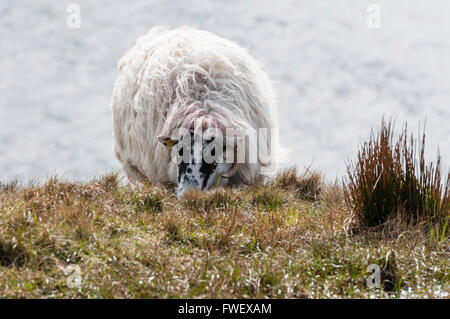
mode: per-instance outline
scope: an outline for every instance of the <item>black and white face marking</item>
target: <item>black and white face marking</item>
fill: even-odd
[[[187,190],[191,188],[203,190],[206,190],[217,185],[222,186],[227,183],[227,179],[220,176],[231,169],[232,165],[233,164],[221,163],[218,160],[208,163],[202,155],[201,160],[195,161],[194,150],[194,143],[192,142],[190,149],[190,156],[184,158],[189,160],[181,160],[178,165],[177,184],[177,197],[182,197]],[[202,140],[202,154],[204,154],[205,149],[212,140]],[[182,151],[185,149],[180,147],[179,157],[183,157]],[[215,156],[213,149],[209,154]]]
[[[237,172],[238,165],[231,163],[227,163],[221,160],[226,151],[218,140],[214,142],[214,137],[196,141],[194,137],[194,132],[190,131],[190,133],[180,137],[180,140],[174,140],[166,136],[158,136],[158,140],[164,145],[172,148],[172,156],[176,157],[177,161],[177,197],[182,197],[187,190],[192,188],[195,189],[206,190],[213,187],[226,185],[230,177]],[[222,150],[221,154],[216,154],[217,150]],[[187,152],[189,154],[182,154]]]

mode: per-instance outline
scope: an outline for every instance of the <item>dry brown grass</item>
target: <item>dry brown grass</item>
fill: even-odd
[[[425,157],[425,133],[420,141],[415,140],[412,134],[409,139],[406,126],[396,140],[394,140],[392,121],[386,124],[383,119],[378,135],[372,134],[371,139],[362,146],[355,161],[349,163],[347,183],[345,188],[347,201],[355,213],[362,227],[373,227],[381,225],[398,215],[407,222],[419,224],[426,220],[432,230],[444,236],[449,222],[450,202],[450,171],[446,174],[442,172],[440,156],[434,161],[426,162]]]
[[[448,294],[449,272],[448,239],[433,239],[421,230],[407,225],[395,227],[388,235],[378,231],[352,234],[355,218],[345,204],[341,188],[337,184],[327,185],[314,173],[297,175],[293,169],[264,184],[219,189],[208,192],[190,192],[179,201],[170,186],[149,185],[138,191],[122,185],[114,174],[84,183],[75,183],[54,178],[39,186],[9,186],[0,188],[0,297],[55,298],[111,298],[268,298],[398,296],[409,289],[408,296],[433,297],[439,292]],[[382,269],[383,289],[372,290],[366,287],[367,265],[378,263]],[[80,287],[70,287],[66,271],[69,266],[79,266],[81,281]]]
[[[303,174],[299,176],[297,172],[297,168],[294,166],[286,169],[282,172],[274,179],[273,184],[279,187],[295,193],[298,198],[308,200],[316,200],[320,194],[323,187],[322,177],[319,173],[310,171],[308,167]]]

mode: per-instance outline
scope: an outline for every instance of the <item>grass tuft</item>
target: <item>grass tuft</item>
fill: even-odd
[[[313,201],[317,199],[321,192],[323,184],[322,178],[320,174],[316,172],[311,172],[308,168],[300,177],[297,172],[297,168],[294,166],[286,169],[275,178],[274,184],[286,190],[295,192],[300,199],[309,200]]]
[[[16,180],[12,180],[14,181],[4,182],[0,181],[0,192],[11,192],[17,190],[19,187],[19,182]]]
[[[156,195],[150,194],[146,194],[134,193],[131,197],[131,203],[132,201],[134,207],[137,212],[160,212],[163,210],[163,206],[161,198],[160,198]]]
[[[406,125],[395,142],[393,136],[393,126],[391,122],[386,124],[383,119],[378,135],[372,134],[370,140],[362,145],[356,160],[349,163],[347,168],[348,176],[345,188],[347,202],[356,215],[362,227],[372,227],[381,225],[397,215],[401,215],[409,223],[420,223],[425,221],[441,230],[446,228],[449,220],[450,202],[450,171],[445,177],[441,170],[440,156],[438,155],[436,161],[427,163],[425,159],[425,134],[422,135],[421,141],[417,141],[412,134],[409,138]]]
[[[286,201],[285,197],[283,196],[283,192],[278,189],[271,187],[257,187],[253,188],[252,205],[256,207],[261,210],[273,211],[281,207]]]

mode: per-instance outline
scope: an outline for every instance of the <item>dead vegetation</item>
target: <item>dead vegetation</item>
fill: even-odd
[[[425,132],[419,141],[412,134],[409,138],[406,125],[398,137],[394,139],[393,126],[392,122],[387,123],[383,120],[378,134],[372,133],[370,140],[362,145],[356,160],[348,165],[348,176],[345,188],[347,202],[357,216],[361,227],[378,227],[393,219],[402,219],[404,223],[417,224],[427,224],[432,232],[445,237],[449,221],[450,203],[450,171],[446,175],[441,166],[441,159],[439,154],[435,161],[425,161]]]

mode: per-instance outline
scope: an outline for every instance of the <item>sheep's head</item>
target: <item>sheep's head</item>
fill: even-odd
[[[176,140],[166,136],[158,136],[158,140],[164,145],[172,149],[172,159],[176,159],[177,165],[177,197],[182,197],[187,190],[191,188],[203,190],[207,190],[213,187],[226,185],[231,177],[238,171],[238,165],[234,161],[235,142],[230,147],[232,148],[231,152],[227,152],[226,144],[221,138],[209,137],[198,137],[192,130],[188,133]],[[226,160],[227,154],[233,154],[232,160]]]

